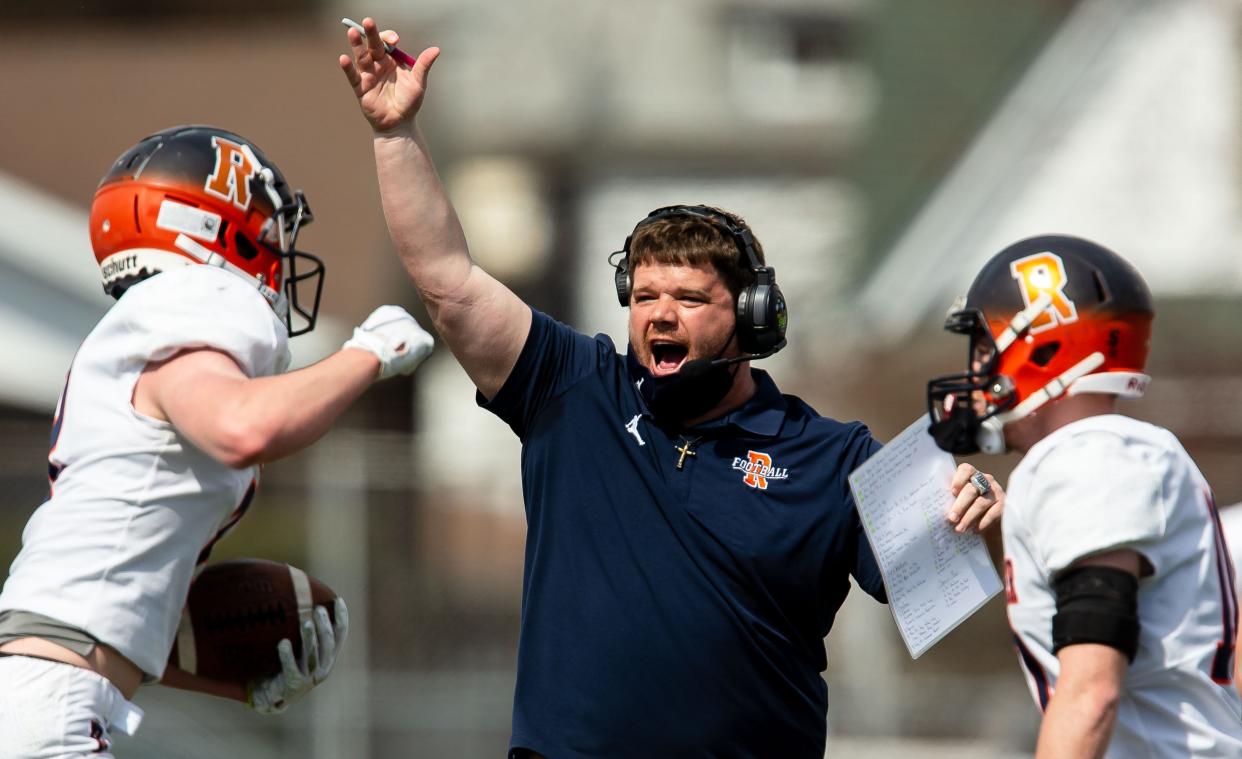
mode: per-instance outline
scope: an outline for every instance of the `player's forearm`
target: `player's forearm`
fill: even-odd
[[[1036,759],[1097,759],[1103,756],[1111,738],[1116,717],[1118,699],[1115,691],[1090,687],[1065,691],[1059,683],[1058,690],[1050,701],[1041,726],[1035,754]]]
[[[305,448],[324,435],[335,421],[374,382],[380,363],[370,352],[346,348],[309,367],[282,375],[247,380],[227,414],[242,425],[231,466],[246,466],[276,460]]]
[[[375,135],[374,146],[380,191],[386,222],[402,263],[424,301],[433,309],[445,298],[452,297],[467,285],[472,266],[465,237],[457,216],[438,177],[426,145],[417,127],[410,123],[396,130]]]
[[[245,703],[247,699],[246,687],[239,683],[230,683],[203,678],[170,665],[166,669],[164,674],[160,681],[161,685],[238,701]]]

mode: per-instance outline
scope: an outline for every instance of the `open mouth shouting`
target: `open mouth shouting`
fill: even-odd
[[[655,376],[664,376],[678,372],[688,356],[688,347],[678,343],[663,341],[653,341],[651,345],[652,363],[652,371]]]

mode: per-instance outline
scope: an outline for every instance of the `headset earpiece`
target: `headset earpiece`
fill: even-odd
[[[632,288],[631,277],[628,267],[629,246],[632,236],[627,236],[623,249],[611,255],[610,262],[614,267],[614,283],[618,300],[622,307],[628,307]],[[617,257],[615,264],[611,259]]]
[[[631,287],[631,277],[625,262],[623,261],[617,264],[614,274],[614,282],[619,303],[623,307],[628,307]]]
[[[786,303],[780,289],[776,284],[774,268],[761,266],[754,269],[756,282],[740,291],[737,301],[737,333],[740,350],[744,353],[758,354],[772,352],[783,348],[786,342],[785,335],[788,320]]]

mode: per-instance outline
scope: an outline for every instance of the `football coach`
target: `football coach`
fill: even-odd
[[[796,397],[782,394],[768,375],[750,364],[785,347],[786,306],[759,241],[737,215],[704,206],[660,207],[640,221],[614,260],[617,296],[629,310],[628,350],[621,355],[607,336],[585,336],[533,309],[472,262],[456,216],[438,179],[416,121],[438,48],[425,49],[409,68],[398,64],[385,48],[399,40],[366,18],[363,32],[347,31],[351,52],[338,60],[372,129],[384,213],[402,262],[443,339],[477,387],[480,404],[507,422],[523,443],[522,472],[528,531],[510,757],[773,757],[822,759],[826,737],[825,637],[854,577],[863,590],[883,602],[882,580],[849,493],[846,475],[881,447],[864,426],[822,417]],[[960,530],[987,527],[1001,515],[1001,490],[988,476],[967,487],[973,468],[963,464],[954,481],[955,500],[946,516]]]

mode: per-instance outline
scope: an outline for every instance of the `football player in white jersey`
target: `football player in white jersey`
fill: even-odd
[[[1144,372],[1153,312],[1149,290],[1138,272],[1118,255],[1090,241],[1066,236],[1043,236],[1016,242],[988,261],[944,326],[970,338],[970,369],[964,373],[932,379],[927,390],[933,433],[941,447],[957,454],[1019,452],[1025,454],[1011,477],[1002,528],[1008,613],[1020,662],[1043,717],[1035,754],[1042,759],[1242,757],[1242,701],[1233,685],[1238,616],[1234,574],[1210,488],[1176,437],[1166,430],[1116,413],[1117,399],[1140,397],[1150,382]]]
[[[291,191],[278,169],[248,140],[218,128],[193,126],[168,129],[146,138],[117,158],[95,193],[89,231],[106,292],[118,299],[80,346],[71,365],[55,418],[49,462],[51,494],[29,520],[0,600],[0,757],[109,756],[109,731],[133,732],[142,712],[129,702],[141,683],[154,681],[244,701],[261,712],[278,712],[327,676],[347,630],[347,610],[339,603],[332,622],[322,606],[302,626],[302,655],[295,659],[289,640],[277,646],[282,673],[248,685],[214,682],[166,666],[192,576],[217,540],[242,517],[256,489],[260,465],[298,451],[324,434],[335,419],[376,379],[410,373],[432,350],[432,338],[401,308],[383,305],[364,322],[340,351],[309,367],[288,373],[288,337],[314,328],[324,267],[318,259],[294,248],[300,228],[312,219],[303,194]]]

